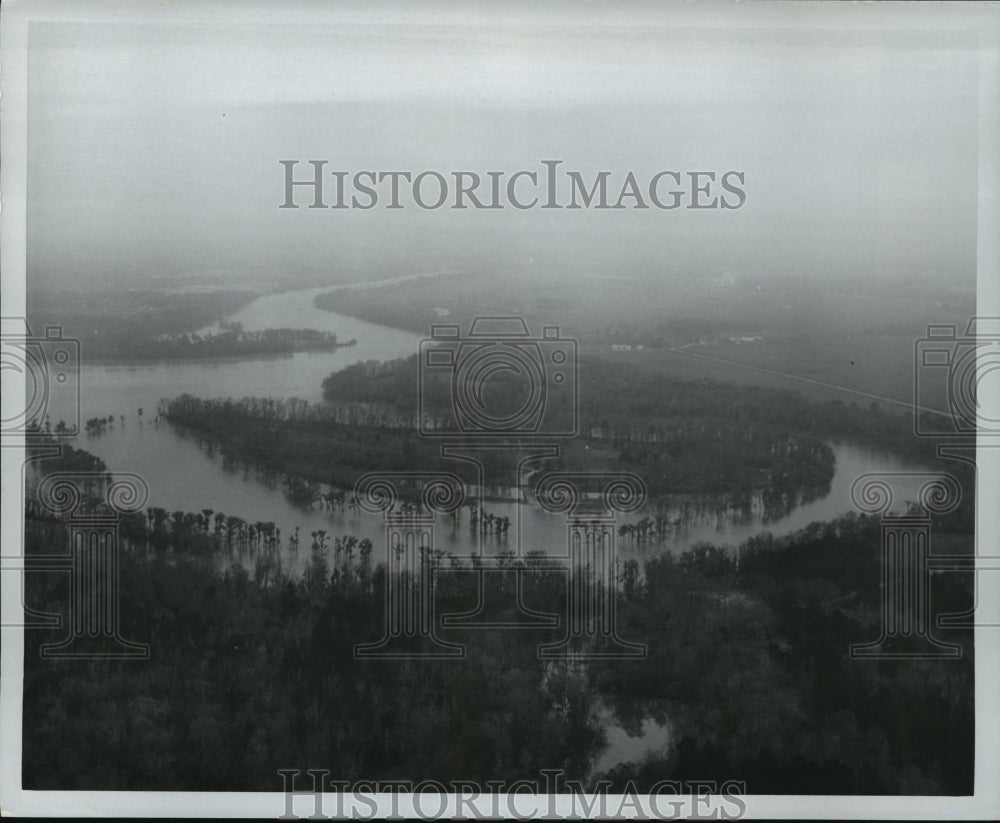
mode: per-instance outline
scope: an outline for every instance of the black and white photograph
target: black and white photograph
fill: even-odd
[[[240,816],[289,819],[509,819],[996,818],[1000,807],[1000,5],[990,3],[690,2],[190,2],[20,0],[0,10],[2,333],[0,811],[18,816]]]

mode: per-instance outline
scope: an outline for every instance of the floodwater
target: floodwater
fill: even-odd
[[[207,453],[192,436],[164,421],[154,422],[157,401],[186,393],[201,397],[273,396],[320,401],[322,379],[360,360],[383,360],[407,356],[418,350],[418,336],[315,308],[313,298],[331,288],[294,291],[260,297],[227,319],[241,323],[248,330],[283,327],[313,328],[336,333],[341,341],[356,339],[358,344],[328,352],[301,353],[286,357],[199,362],[166,362],[137,365],[84,365],[81,372],[81,418],[113,415],[116,422],[101,435],[78,437],[73,444],[101,457],[112,470],[140,474],[150,487],[149,505],[175,511],[197,512],[207,508],[250,521],[273,521],[287,537],[298,526],[303,537],[323,528],[330,538],[344,533],[372,540],[377,549],[385,542],[381,518],[345,507],[341,510],[299,507],[287,499],[280,485],[266,485],[251,467],[226,467],[220,456]],[[661,551],[681,551],[702,540],[732,547],[765,530],[777,536],[853,511],[849,489],[860,473],[919,471],[916,467],[891,455],[845,443],[833,444],[837,467],[828,493],[767,523],[758,508],[749,517],[721,516],[712,507],[690,517],[660,540],[638,544],[624,538],[619,540],[619,555],[639,557]],[[484,511],[510,519],[512,526],[505,538],[477,534],[469,528],[467,515],[457,524],[443,517],[436,528],[436,548],[462,556],[503,551],[563,553],[567,539],[564,516],[548,513],[527,502],[487,502]],[[294,572],[300,562],[298,555],[284,557],[286,571]],[[640,512],[620,520],[633,523],[648,513]],[[53,422],[59,419],[60,409],[51,409]]]
[[[315,308],[313,298],[330,288],[295,291],[261,297],[226,319],[250,330],[284,327],[311,328],[336,333],[341,343],[355,338],[356,345],[329,352],[303,353],[285,357],[207,362],[171,362],[137,365],[84,365],[81,372],[81,418],[113,415],[116,422],[101,435],[81,436],[73,444],[101,457],[113,471],[134,472],[145,478],[150,490],[149,506],[192,512],[209,509],[251,521],[274,521],[286,538],[299,528],[304,551],[292,552],[285,541],[283,568],[297,575],[309,556],[310,532],[325,529],[329,539],[346,534],[372,539],[378,560],[386,550],[382,518],[345,507],[341,510],[294,506],[285,496],[280,485],[267,485],[251,467],[226,467],[219,455],[209,453],[191,436],[163,421],[155,422],[157,401],[186,393],[201,397],[267,396],[320,401],[323,378],[360,360],[386,360],[416,353],[420,339],[413,334]],[[853,510],[849,489],[861,473],[921,471],[894,456],[844,443],[834,443],[836,469],[828,493],[767,523],[758,508],[747,517],[720,516],[712,506],[671,530],[663,539],[637,544],[619,537],[618,557],[640,557],[666,551],[680,551],[700,541],[732,547],[765,530],[779,537],[818,521],[828,521]],[[459,556],[506,551],[563,554],[568,540],[564,516],[547,513],[527,501],[485,502],[485,511],[512,520],[507,538],[479,534],[469,528],[467,512],[461,519],[439,518],[435,528],[435,547]],[[597,772],[666,748],[670,729],[646,718],[640,735],[632,738],[609,717],[606,729],[608,744],[593,764]],[[634,522],[648,513],[639,512],[620,522]],[[51,409],[53,424],[64,410]]]

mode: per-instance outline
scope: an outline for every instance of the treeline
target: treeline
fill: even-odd
[[[418,368],[417,355],[382,362],[373,360],[356,363],[328,376],[322,383],[324,401],[339,406],[345,404],[364,404],[376,414],[385,417],[389,416],[386,410],[393,410],[393,415],[402,425],[413,428],[453,430],[458,434],[454,413],[452,373],[449,369],[425,370],[418,390]],[[526,400],[522,376],[505,369],[496,369],[483,389],[485,404],[495,414],[502,406],[506,412],[516,412],[519,405]],[[572,424],[572,393],[550,389],[544,401],[545,430],[569,431]],[[418,411],[418,393],[422,393],[422,406]],[[512,401],[514,408],[505,408]]]
[[[282,790],[278,768],[328,768],[336,779],[536,780],[544,768],[560,768],[592,785],[591,764],[602,750],[604,714],[633,731],[649,716],[671,727],[669,742],[636,762],[618,764],[607,776],[619,791],[631,779],[641,792],[661,779],[745,780],[748,793],[883,794],[966,794],[972,791],[974,739],[972,632],[949,630],[943,639],[963,644],[962,660],[851,661],[848,646],[877,638],[879,628],[880,532],[878,519],[851,516],[778,540],[762,535],[734,554],[703,544],[684,554],[623,563],[618,574],[618,634],[647,646],[647,659],[562,663],[539,660],[536,645],[561,639],[560,629],[491,630],[442,628],[442,641],[466,644],[467,657],[454,660],[366,660],[355,657],[354,644],[379,641],[385,633],[385,567],[355,541],[315,539],[302,578],[292,579],[261,555],[251,570],[235,565],[221,570],[216,559],[178,545],[168,553],[126,538],[120,573],[122,635],[151,647],[149,661],[41,660],[37,644],[62,638],[61,630],[32,630],[25,647],[24,784],[26,789],[133,790]],[[525,605],[538,612],[566,614],[566,575],[535,567],[529,557],[519,572]],[[466,612],[477,603],[478,575],[467,568],[434,574],[437,614]],[[950,573],[933,579],[935,610],[959,611],[972,605],[971,575]],[[28,575],[27,605],[47,611],[66,611],[66,584],[55,575]],[[61,522],[31,517],[26,537],[27,553],[54,553],[69,538]],[[515,572],[487,572],[486,602],[514,604]],[[955,541],[956,550],[971,551],[971,538]],[[188,540],[213,540],[193,527]],[[503,607],[487,617],[511,616]]]
[[[87,363],[104,360],[128,359],[130,348],[139,341],[150,341],[160,336],[193,331],[218,321],[259,296],[255,291],[230,289],[179,291],[123,288],[112,290],[73,292],[62,289],[28,294],[28,312],[30,326],[35,333],[49,325],[62,325],[64,337],[80,339],[82,355]]]
[[[796,392],[763,387],[722,384],[709,380],[684,381],[657,374],[635,365],[595,359],[581,364],[580,417],[590,436],[621,442],[635,442],[659,452],[692,436],[705,436],[697,431],[716,427],[716,436],[719,440],[735,436],[777,442],[790,435],[803,445],[841,439],[918,461],[936,459],[935,443],[913,435],[913,414],[887,412],[876,403],[861,405],[840,401],[814,402]]]
[[[43,465],[45,474],[56,472],[87,472],[104,476],[108,471],[108,467],[102,459],[82,449],[77,449],[62,440],[57,440],[34,424],[27,427],[30,437],[26,439],[25,451],[28,464],[34,467]]]
[[[107,347],[105,354],[118,360],[129,361],[239,357],[286,355],[302,351],[331,351],[339,347],[356,345],[356,339],[340,344],[336,334],[312,329],[284,328],[245,332],[238,324],[230,324],[229,328],[217,334],[200,335],[195,333],[161,337],[141,337]]]
[[[125,552],[121,569],[122,633],[150,644],[150,660],[121,662],[42,661],[33,645],[26,655],[24,780],[33,787],[190,790],[282,790],[278,768],[321,764],[343,779],[452,775],[475,780],[514,780],[557,763],[579,779],[602,742],[594,697],[573,667],[540,663],[534,645],[543,638],[465,630],[448,638],[468,641],[470,655],[460,661],[360,660],[353,653],[355,643],[379,641],[384,631],[385,569],[363,552],[331,554],[317,547],[301,579],[294,580],[260,561],[250,572],[236,564],[221,572],[211,560],[187,553]],[[444,607],[464,608],[477,589],[472,571],[439,590]],[[60,587],[39,576],[28,595],[31,604],[64,610]],[[67,535],[55,532],[46,540],[30,529],[29,552],[60,543]],[[497,581],[496,594],[512,597],[512,580]],[[55,633],[38,632],[32,639],[51,640]]]
[[[785,509],[826,492],[834,470],[834,456],[826,440],[837,431],[825,432],[813,405],[793,393],[771,392],[707,382],[687,382],[659,378],[637,368],[613,367],[603,361],[588,361],[580,367],[580,426],[584,440],[610,442],[618,452],[618,467],[642,474],[652,495],[711,492],[723,497],[731,495],[745,497],[756,489],[767,488],[768,509]],[[382,363],[360,362],[327,377],[323,384],[324,398],[335,407],[363,404],[372,414],[369,426],[391,418],[408,427],[418,425],[416,356]],[[450,385],[447,375],[423,377],[424,425],[439,428],[452,424]]]
[[[782,431],[774,427],[745,428],[735,424],[723,425],[718,421],[693,420],[664,435],[662,440],[645,443],[622,439],[615,442],[621,463],[645,478],[652,494],[691,491],[713,491],[721,498],[740,496],[749,501],[755,489],[762,489],[765,509],[786,512],[800,503],[814,499],[827,492],[835,469],[835,458],[832,448],[818,437]]]
[[[381,404],[395,409],[401,414],[401,418],[411,421],[408,425],[415,426],[417,421],[418,375],[417,355],[385,361],[370,360],[358,362],[332,373],[322,381],[323,399],[330,403],[354,403]],[[448,400],[447,387],[436,380],[432,385],[437,391],[430,404],[440,408]]]
[[[350,422],[350,412],[299,401],[246,398],[239,400],[201,399],[183,395],[159,404],[159,414],[185,431],[196,434],[206,451],[219,454],[226,465],[252,467],[276,482],[283,474],[286,491],[292,501],[311,504],[320,493],[319,483],[349,491],[363,474],[371,471],[456,470],[454,461],[444,461],[436,444],[420,438],[410,429],[366,427]],[[471,474],[460,466],[457,472],[469,482],[475,481]],[[363,417],[364,409],[355,409]]]
[[[470,483],[476,480],[463,463],[443,458],[438,445],[424,437],[385,404],[310,404],[305,401],[264,398],[204,399],[186,395],[159,402],[159,415],[197,434],[207,451],[220,453],[225,464],[253,466],[264,476],[282,474],[289,498],[310,503],[320,495],[319,483],[350,490],[361,475],[372,470],[456,471]],[[653,498],[687,493],[709,494],[746,508],[755,503],[762,505],[766,516],[779,516],[798,504],[824,493],[834,472],[834,456],[829,446],[817,437],[790,434],[773,427],[743,428],[729,422],[692,419],[663,442],[642,444],[626,440],[614,443],[616,455],[614,465],[601,464],[600,469],[636,471],[643,477]],[[546,464],[546,470],[594,470],[590,451],[566,448],[561,457]],[[487,478],[513,477],[516,455],[498,449],[483,456]]]
[[[849,658],[850,645],[875,641],[880,637],[880,524],[878,518],[850,515],[776,540],[766,533],[749,541],[734,556],[703,543],[679,558],[666,554],[647,560],[630,593],[628,586],[618,622],[647,640],[650,655],[644,664],[595,663],[591,668],[593,686],[611,702],[626,728],[638,728],[645,714],[670,723],[673,746],[613,770],[609,777],[619,791],[630,778],[647,784],[663,773],[678,779],[744,779],[751,794],[964,794],[972,791],[975,735],[973,636],[970,629],[935,631],[941,640],[961,645],[961,659],[885,660]],[[973,604],[972,574],[950,574],[933,578],[934,615],[962,612]],[[954,550],[971,552],[972,538],[970,534],[954,542]],[[941,537],[947,523],[935,522],[934,534]]]
[[[842,438],[914,459],[936,459],[935,442],[914,436],[912,414],[887,412],[875,402],[865,406],[839,401],[816,403],[793,391],[718,383],[711,380],[683,380],[655,373],[638,365],[595,358],[582,361],[579,366],[579,414],[582,437],[619,443],[636,443],[662,452],[707,435],[722,439],[743,432],[746,437],[772,441],[790,434],[822,440]],[[323,382],[323,398],[331,403],[360,403],[396,409],[398,419],[414,426],[417,420],[418,366],[416,356],[385,362],[360,362],[328,376]],[[424,378],[424,408],[430,407],[433,423],[445,424],[450,418],[451,390],[447,377]]]
[[[393,409],[363,402],[327,403],[314,403],[298,398],[253,397],[214,399],[203,399],[184,394],[172,399],[162,398],[158,405],[158,413],[165,417],[172,415],[178,420],[194,421],[203,416],[209,418],[216,416],[235,417],[272,423],[284,422],[294,424],[330,424],[352,426],[386,428],[409,428],[414,424],[412,418],[405,418]]]

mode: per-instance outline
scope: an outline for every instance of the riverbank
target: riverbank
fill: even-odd
[[[712,497],[723,507],[753,508],[755,499],[772,518],[824,492],[834,473],[834,452],[818,438],[765,422],[748,429],[735,418],[697,415],[689,397],[685,415],[675,411],[668,428],[647,420],[644,441],[631,440],[624,432],[608,432],[604,438],[581,437],[563,444],[556,456],[545,462],[546,470],[584,472],[636,472],[643,478],[652,502],[670,495],[693,494]],[[438,442],[418,433],[412,414],[359,401],[320,405],[269,398],[210,400],[184,395],[158,404],[159,415],[194,432],[229,459],[240,459],[259,469],[350,490],[362,474],[372,471],[421,472],[456,471],[468,484],[479,480],[442,453]],[[484,452],[481,462],[493,488],[518,485],[525,481],[514,476],[525,444],[512,437]],[[669,475],[650,462],[650,456],[667,452],[672,457]],[[742,400],[720,385],[710,391],[738,406]],[[681,386],[680,391],[704,393],[709,388]],[[726,486],[719,488],[719,466],[726,475]],[[721,403],[704,403],[704,409],[728,408]],[[657,440],[650,436],[654,430],[662,432]]]
[[[160,399],[187,392],[199,398],[297,398],[319,404],[323,380],[359,360],[387,361],[417,352],[418,337],[316,309],[312,298],[329,288],[286,292],[261,297],[227,319],[249,329],[266,328],[269,322],[292,326],[300,322],[359,340],[356,347],[257,361],[97,366],[84,362],[80,379],[81,419],[114,416],[113,427],[80,443],[118,470],[139,472],[150,484],[152,504],[173,510],[195,511],[206,504],[251,522],[258,519],[273,521],[288,533],[299,524],[305,532],[324,528],[330,534],[355,533],[380,545],[385,536],[381,518],[315,505],[296,505],[284,495],[283,479],[258,470],[236,438],[230,457],[202,444],[190,431],[149,420]],[[737,489],[735,471],[721,471],[726,454],[711,428],[697,471],[717,483],[722,477],[728,486],[705,486],[707,495],[691,500],[688,511],[669,514],[672,520],[683,514],[685,528],[671,528],[655,540],[639,541],[625,534],[619,546],[626,555],[684,551],[702,539],[733,547],[765,529],[779,535],[853,511],[849,487],[858,475],[872,471],[905,472],[925,470],[924,462],[887,454],[875,446],[896,442],[874,428],[863,441],[851,438],[871,420],[886,429],[894,421],[857,408],[831,405],[828,417],[810,419],[805,401],[786,402],[772,392],[757,390],[768,406],[734,402],[741,395],[677,393],[675,401],[688,403],[696,416],[699,406],[735,414],[738,428],[749,429],[755,414],[804,425],[833,441],[833,469],[828,490],[769,519],[758,506],[744,516],[739,511],[721,512],[709,496]],[[524,552],[566,545],[563,518],[496,498],[488,502],[489,512],[512,521],[510,540],[520,533]],[[489,535],[480,540],[464,526],[438,531],[444,546],[458,554],[505,552],[512,546]],[[606,438],[563,444],[586,454],[578,465],[609,471],[614,463],[602,456],[595,465],[593,456],[614,444]],[[650,401],[660,411],[667,407],[630,378],[628,369],[617,369],[625,388],[611,392],[631,402]],[[634,447],[641,456],[661,453],[662,443],[639,441]],[[53,426],[60,418],[59,405],[67,395],[50,398]],[[620,520],[620,524],[636,524],[645,516],[664,515],[653,510]],[[684,475],[681,462],[667,463],[671,474]],[[961,470],[951,462],[931,464],[946,471]],[[591,416],[610,428],[615,420]],[[373,468],[362,460],[352,472]],[[335,489],[320,482],[320,491],[326,495]],[[445,468],[451,472],[459,465],[450,460]],[[296,558],[285,558],[290,567],[297,567]],[[684,450],[664,451],[685,458]],[[839,428],[845,435],[829,438]]]
[[[312,329],[294,328],[281,328],[258,331],[245,331],[237,324],[229,324],[222,333],[203,335],[197,334],[138,338],[115,349],[103,359],[99,357],[91,362],[124,365],[148,363],[179,363],[193,361],[207,361],[222,363],[250,359],[267,359],[273,357],[287,357],[295,353],[314,352],[332,352],[339,348],[350,348],[357,345],[357,339],[340,342],[336,334]]]
[[[62,639],[63,630],[33,630],[25,654],[25,788],[281,791],[279,768],[288,768],[287,749],[321,752],[323,767],[377,779],[535,779],[558,763],[567,779],[610,781],[612,791],[646,791],[661,779],[741,780],[750,794],[968,794],[972,787],[975,715],[972,632],[950,629],[944,639],[962,645],[962,659],[908,661],[904,667],[859,664],[845,654],[850,645],[877,638],[880,526],[875,518],[844,517],[780,540],[756,540],[734,555],[706,545],[682,554],[625,560],[617,590],[616,633],[644,656],[598,660],[545,660],[536,650],[562,641],[566,625],[508,631],[446,625],[410,647],[410,660],[368,660],[354,652],[358,644],[378,645],[386,636],[387,585],[405,586],[415,599],[423,589],[387,569],[384,545],[318,533],[300,547],[305,573],[290,577],[273,545],[273,524],[240,524],[216,533],[194,514],[134,516],[121,526],[119,634],[154,650],[142,665],[116,666],[110,687],[107,666],[52,666],[33,645]],[[493,621],[515,616],[515,591],[535,613],[565,614],[566,575],[525,564],[521,571],[488,573],[484,590],[474,569],[453,567],[434,553],[434,614],[468,613],[483,596]],[[26,522],[26,555],[52,555],[69,540],[65,522],[33,514]],[[972,574],[952,574],[935,582],[935,609],[958,612],[972,605]],[[26,603],[57,615],[66,608],[64,585],[49,574],[26,578]],[[641,730],[650,717],[670,731],[633,747],[620,732]],[[423,649],[464,648],[461,661],[412,658]],[[585,650],[598,639],[577,637]],[[971,531],[958,549],[971,550]],[[87,711],[66,710],[79,702]]]

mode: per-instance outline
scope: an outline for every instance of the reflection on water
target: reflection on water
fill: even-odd
[[[111,469],[138,473],[148,481],[151,507],[194,512],[207,508],[250,521],[272,521],[288,536],[299,526],[303,536],[322,528],[330,535],[348,534],[371,539],[378,552],[384,543],[381,519],[346,508],[295,507],[277,484],[259,479],[251,467],[225,465],[219,456],[207,454],[194,439],[166,423],[153,420],[158,399],[186,393],[204,397],[273,396],[320,400],[322,378],[361,359],[383,360],[409,355],[417,351],[418,336],[314,308],[313,298],[331,288],[302,290],[261,297],[229,318],[250,330],[278,327],[308,327],[336,333],[342,339],[357,338],[357,347],[261,360],[84,367],[81,375],[82,417],[114,415],[114,424],[102,435],[78,438],[74,444],[101,457]],[[835,444],[836,467],[829,493],[765,524],[759,507],[740,516],[719,513],[715,506],[694,506],[656,541],[639,542],[624,535],[618,542],[622,557],[641,557],[660,551],[680,551],[702,540],[733,547],[765,529],[776,535],[786,534],[818,521],[826,521],[852,510],[850,488],[857,475],[873,471],[903,471],[915,468],[889,455],[846,444]],[[481,550],[490,554],[504,551],[564,553],[567,537],[563,517],[513,502],[488,502],[484,510],[517,524],[506,536],[484,535]],[[458,555],[474,554],[480,547],[477,532],[469,529],[467,511],[461,521],[438,522],[438,549]],[[620,523],[635,523],[655,510],[620,519]],[[286,555],[286,568],[294,573],[300,559]],[[52,409],[53,422],[59,419],[60,410]]]
[[[419,337],[409,332],[388,328],[314,308],[313,298],[332,289],[322,288],[283,293],[260,298],[230,317],[230,321],[241,322],[247,331],[285,327],[312,328],[336,334],[340,340],[356,339],[358,344],[328,352],[308,352],[262,359],[232,359],[209,362],[168,362],[145,364],[86,366],[86,351],[81,354],[84,364],[80,375],[82,415],[84,420],[94,416],[126,415],[126,424],[137,419],[137,408],[153,413],[160,398],[187,393],[200,397],[254,396],[293,397],[313,401],[322,400],[321,381],[331,373],[363,360],[385,360],[408,356],[417,351]],[[66,410],[53,408],[50,414],[53,426]]]
[[[146,479],[150,489],[149,506],[171,511],[198,512],[207,508],[248,522],[273,522],[283,534],[282,563],[288,574],[298,575],[308,560],[311,532],[324,530],[329,541],[346,534],[373,541],[376,561],[385,553],[383,520],[345,505],[298,507],[288,500],[276,479],[259,476],[254,467],[222,459],[182,431],[154,418],[158,399],[186,393],[201,397],[250,396],[295,397],[311,401],[321,400],[321,381],[329,374],[361,360],[406,357],[418,350],[418,336],[314,308],[313,297],[331,289],[312,289],[262,297],[227,319],[249,330],[282,327],[312,328],[336,333],[341,340],[357,339],[356,347],[267,359],[118,366],[84,366],[81,374],[82,418],[113,415],[114,422],[103,434],[79,438],[72,444],[100,456],[113,471],[134,472]],[[645,517],[663,516],[671,522],[657,538],[641,542],[625,533],[618,540],[620,558],[641,558],[663,551],[683,551],[701,540],[732,548],[765,529],[778,537],[852,511],[850,488],[859,474],[920,470],[888,454],[843,443],[834,444],[835,470],[828,493],[767,522],[760,505],[741,512],[720,512],[714,502],[692,498],[675,500],[670,510],[647,510],[619,520],[619,524],[635,524]],[[435,532],[437,549],[457,555],[540,552],[564,554],[568,543],[564,516],[547,513],[529,503],[488,501],[484,511],[517,524],[507,535],[484,534],[470,527],[468,509],[457,518],[439,518]],[[663,754],[670,741],[670,728],[646,717],[637,736],[630,735],[608,715],[605,719],[607,746],[593,763],[592,774],[600,774],[623,762],[641,762],[648,753]],[[291,551],[288,539],[299,528],[300,550]],[[915,487],[900,494],[901,502],[914,497]],[[51,409],[53,425],[66,410]]]
[[[666,753],[671,737],[669,723],[662,725],[652,718],[644,718],[638,735],[631,735],[622,727],[614,723],[613,717],[609,714],[605,719],[605,733],[606,745],[591,765],[591,774],[595,776],[607,772],[619,764],[630,763],[639,764],[648,756],[657,756],[662,758]]]
[[[372,540],[378,551],[385,541],[381,517],[350,508],[300,507],[290,503],[279,484],[265,481],[250,467],[225,467],[221,456],[207,454],[194,439],[166,423],[128,422],[93,438],[80,438],[77,445],[101,457],[113,469],[138,473],[146,479],[150,488],[150,505],[173,511],[197,512],[205,507],[250,521],[274,521],[287,536],[298,526],[303,536],[322,528],[330,535],[348,534]],[[833,444],[836,466],[829,494],[766,524],[756,515],[747,522],[735,522],[708,509],[672,531],[663,540],[638,543],[622,536],[618,541],[620,556],[642,558],[661,551],[682,551],[701,541],[733,547],[766,529],[777,537],[801,529],[816,521],[827,521],[853,510],[850,489],[857,476],[866,472],[915,470],[913,466],[886,454],[846,444]],[[485,510],[498,517],[508,517],[520,526],[520,552],[565,553],[567,537],[564,516],[545,512],[529,503],[489,501]],[[459,556],[478,552],[477,530],[470,529],[467,509],[462,511],[458,522],[447,516],[437,519],[437,548]],[[506,537],[484,534],[482,550],[489,554],[519,550],[516,527]],[[620,517],[619,523],[638,522],[645,513]],[[285,557],[289,570],[297,568],[298,558],[294,555]]]

